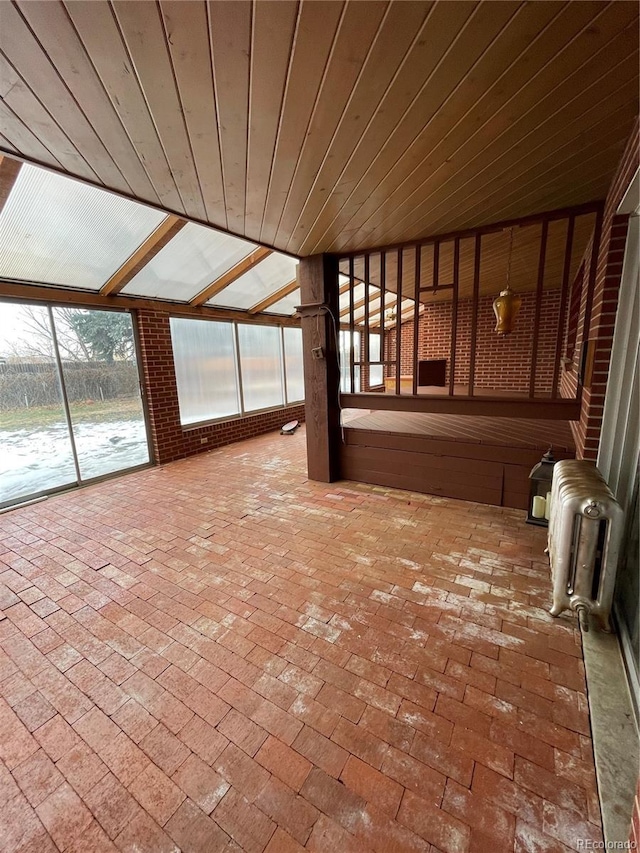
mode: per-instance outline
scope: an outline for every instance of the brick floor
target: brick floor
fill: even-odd
[[[139,472],[0,516],[0,850],[12,851],[149,851],[284,853],[298,850],[453,853],[511,851],[543,853],[576,849],[577,838],[601,841],[580,640],[574,621],[549,617],[550,587],[541,530],[524,525],[520,512],[349,483],[326,485],[306,481],[303,431],[293,437],[265,436],[171,465]]]

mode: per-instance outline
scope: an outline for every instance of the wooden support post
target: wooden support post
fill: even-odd
[[[331,482],[339,477],[339,454],[340,432],[338,345],[337,341],[339,308],[338,287],[338,264],[335,256],[323,255],[301,258],[298,271],[301,293],[301,303],[305,389],[308,477],[314,481]],[[312,351],[322,347],[322,358],[315,357]]]

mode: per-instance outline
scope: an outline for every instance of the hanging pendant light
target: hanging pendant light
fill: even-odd
[[[512,255],[513,237],[513,226],[510,230],[510,237],[506,283],[506,287],[493,302],[493,308],[497,321],[495,330],[499,336],[506,336],[512,332],[516,316],[520,308],[522,300],[520,296],[511,289],[510,284],[511,259]]]

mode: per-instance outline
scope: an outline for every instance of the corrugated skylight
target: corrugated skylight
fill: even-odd
[[[254,250],[255,244],[231,236],[194,223],[187,223],[137,274],[126,286],[122,292],[127,294],[168,299],[176,301],[189,301]]]
[[[211,299],[206,304],[215,306],[236,308],[248,310],[296,279],[296,273],[297,261],[285,255],[274,252]]]
[[[166,214],[108,192],[24,163],[0,216],[0,276],[9,279],[97,291],[143,242],[165,218]]]

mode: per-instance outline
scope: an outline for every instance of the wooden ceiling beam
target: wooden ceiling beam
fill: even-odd
[[[26,303],[46,303],[70,305],[88,308],[99,308],[117,310],[133,310],[166,311],[169,315],[197,317],[204,319],[249,322],[255,324],[298,327],[301,320],[286,316],[265,314],[250,314],[247,310],[219,308],[211,306],[196,306],[164,300],[118,294],[104,295],[99,292],[78,291],[70,288],[55,287],[4,280],[0,280],[0,305],[2,300],[16,300]]]
[[[107,296],[119,293],[134,276],[142,268],[165,246],[187,222],[174,215],[169,215],[162,221],[152,233],[109,279],[100,290],[100,295]]]
[[[369,298],[369,302],[370,306],[375,301],[380,299],[380,289],[374,285],[370,285],[376,289],[376,293],[370,294]],[[358,310],[364,306],[367,299],[363,297],[354,304],[354,312]],[[341,317],[348,315],[350,311],[350,306],[348,306],[339,313]]]
[[[296,278],[260,302],[248,309],[250,314],[255,314],[263,311],[267,308],[276,303],[281,299],[289,295],[299,288],[299,284]]]
[[[22,166],[22,162],[13,159],[9,157],[0,155],[0,214],[6,203],[16,181]]]
[[[371,294],[369,299],[370,311],[374,311],[370,316],[376,316],[379,312],[379,308],[373,309],[371,304],[376,301],[380,301],[380,291],[377,287],[377,293]],[[354,312],[358,310],[364,306],[366,300],[363,298],[354,304]],[[341,318],[349,315],[350,311],[350,307],[349,306],[340,312],[340,316]],[[394,297],[391,301],[387,301],[385,308],[394,306],[396,301]],[[386,291],[385,298],[391,295],[390,291]],[[414,310],[412,309],[405,309],[405,311]]]
[[[272,254],[272,250],[262,247],[258,247],[243,259],[201,291],[188,303],[193,306],[199,306],[203,305],[210,299],[235,281],[244,274],[260,263],[267,257]]]

